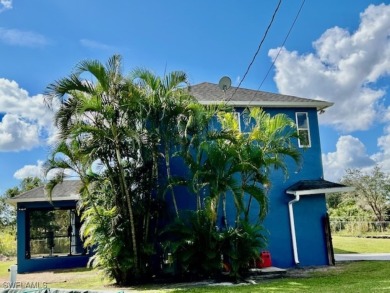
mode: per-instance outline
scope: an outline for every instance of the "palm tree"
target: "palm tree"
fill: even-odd
[[[215,226],[221,200],[222,200],[225,222],[226,220],[226,195],[231,193],[238,210],[242,209],[242,201],[238,198],[241,196],[239,183],[237,179],[238,169],[237,171],[236,166],[238,155],[236,145],[236,138],[233,131],[227,127],[222,122],[222,128],[216,127],[216,116],[220,119],[225,111],[230,110],[223,105],[221,106],[201,107],[191,106],[191,121],[186,130],[186,134],[181,142],[181,155],[189,169],[187,184],[190,190],[196,194],[198,211],[205,209],[211,220],[212,226]]]
[[[244,111],[244,119],[247,130],[245,133],[245,140],[240,144],[242,156],[241,158],[243,191],[249,194],[249,198],[245,213],[245,219],[248,220],[252,199],[254,198],[259,202],[260,206],[259,217],[264,218],[268,208],[265,192],[270,184],[268,175],[272,169],[281,169],[287,177],[288,171],[286,162],[286,158],[290,156],[298,165],[301,158],[301,154],[293,144],[293,139],[297,137],[296,127],[293,120],[286,115],[280,113],[272,116],[259,107],[253,107]]]
[[[226,222],[226,197],[230,194],[236,207],[236,225],[240,220],[240,215],[244,211],[244,219],[248,222],[252,200],[255,199],[259,204],[259,219],[263,219],[268,211],[267,188],[269,184],[269,174],[271,169],[281,169],[287,175],[286,157],[290,157],[298,163],[300,159],[300,153],[292,143],[293,139],[297,137],[293,121],[285,115],[279,114],[272,116],[259,108],[247,109],[244,113],[247,131],[241,132],[232,109],[220,108],[216,111],[219,126],[203,129],[197,135],[200,139],[196,139],[198,146],[191,137],[191,143],[187,143],[186,151],[183,155],[190,170],[190,180],[193,190],[202,190],[208,192],[206,203],[211,216],[215,222],[221,199],[223,206],[223,215]]]
[[[61,140],[54,148],[51,153],[51,157],[45,162],[44,170],[46,177],[51,176],[51,178],[44,188],[48,191],[49,198],[50,197],[55,186],[64,180],[67,175],[67,172],[72,172],[76,173],[82,183],[81,193],[85,201],[87,199],[92,206],[98,218],[100,218],[100,213],[99,213],[94,199],[91,193],[90,187],[93,177],[89,175],[92,163],[92,157],[87,153],[83,152],[81,141],[77,138],[72,140],[68,139],[67,141]]]
[[[188,85],[187,76],[184,72],[178,71],[170,72],[162,78],[145,69],[138,69],[133,72],[132,76],[134,80],[140,87],[146,97],[147,104],[145,109],[147,112],[145,116],[147,125],[145,127],[149,133],[149,137],[152,138],[154,153],[154,163],[155,177],[158,177],[159,156],[164,157],[165,166],[165,170],[167,177],[167,186],[164,194],[169,190],[171,193],[175,212],[177,217],[180,217],[174,190],[174,186],[176,181],[171,171],[171,158],[178,146],[179,130],[178,124],[182,121],[187,106],[195,101],[184,88]]]
[[[136,230],[133,207],[132,208],[133,197],[130,191],[131,189],[126,180],[126,171],[124,166],[130,159],[137,160],[137,151],[140,138],[136,131],[137,114],[141,104],[139,92],[128,79],[124,78],[121,72],[121,59],[120,55],[113,55],[105,65],[96,60],[89,60],[83,61],[78,64],[74,73],[49,85],[46,94],[48,102],[58,98],[62,100],[61,106],[55,117],[56,124],[60,131],[60,139],[81,138],[90,149],[95,160],[100,159],[111,176],[110,180],[113,187],[119,186],[120,193],[125,199],[130,226],[130,232],[134,261],[135,275],[139,274],[139,265]],[[82,77],[86,74],[91,75],[94,80],[88,81]]]

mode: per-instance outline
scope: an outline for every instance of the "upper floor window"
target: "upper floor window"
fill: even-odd
[[[238,125],[238,129],[241,133],[241,117],[240,112],[233,112],[233,113]]]
[[[297,129],[299,137],[298,141],[299,147],[311,147],[310,130],[309,124],[308,113],[306,112],[297,112],[296,115],[296,121]]]

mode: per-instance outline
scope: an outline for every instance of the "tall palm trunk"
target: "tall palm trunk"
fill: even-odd
[[[136,236],[136,232],[134,220],[134,215],[132,206],[131,201],[131,196],[129,192],[129,189],[126,182],[125,174],[124,170],[122,166],[122,156],[121,156],[119,143],[115,127],[114,128],[115,148],[115,152],[117,163],[116,161],[120,174],[119,178],[121,190],[123,194],[125,194],[129,215],[131,234],[133,250],[135,267],[135,272],[137,276],[139,273],[139,268],[138,253]]]
[[[222,197],[223,211],[224,222],[223,223],[226,229],[228,227],[227,216],[226,201],[226,193],[223,193]]]
[[[173,202],[175,211],[177,218],[179,218],[179,213],[174,190],[173,186],[171,184],[172,177],[171,175],[170,160],[170,156],[169,147],[167,146],[167,142],[165,142],[165,147],[164,145],[165,151],[165,162],[167,174],[168,184],[169,182],[169,187],[171,191],[172,197]]]

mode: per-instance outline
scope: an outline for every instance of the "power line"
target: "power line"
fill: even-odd
[[[277,54],[272,63],[268,69],[268,70],[260,85],[257,90],[261,90],[260,89],[267,78],[276,61],[280,54],[282,49],[284,46],[297,20],[304,5],[305,1],[306,0],[303,0],[300,7],[292,24],[289,29],[289,30],[286,36],[283,41],[282,45],[280,46]],[[256,93],[255,94],[256,96]]]
[[[228,101],[233,98],[237,91],[240,87],[242,83],[246,77],[257,56],[261,48],[262,44],[263,44],[268,33],[273,23],[275,17],[278,11],[281,4],[282,0],[279,0],[279,1],[275,10],[273,14],[270,22],[260,42],[256,52],[255,53],[249,65],[248,66],[246,71],[238,86],[235,89],[235,90],[232,95],[227,101]]]

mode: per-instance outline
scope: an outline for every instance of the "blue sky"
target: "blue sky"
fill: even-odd
[[[50,142],[55,131],[51,123],[53,114],[42,103],[42,94],[48,84],[69,74],[78,62],[85,59],[98,59],[104,62],[115,53],[122,54],[124,61],[124,71],[128,72],[137,67],[145,67],[161,75],[166,71],[184,70],[193,84],[205,81],[217,83],[221,77],[227,75],[238,85],[257,48],[277,4],[277,0],[260,1],[256,0],[214,0],[181,1],[121,0],[108,2],[99,0],[67,1],[39,0],[30,1],[12,0],[0,0],[0,195],[8,188],[18,185],[22,177],[39,175],[40,167],[50,152]],[[338,181],[346,168],[362,168],[368,170],[378,163],[390,173],[390,106],[388,89],[390,68],[390,6],[379,1],[339,1],[306,1],[294,28],[275,62],[275,66],[260,89],[269,91],[334,102],[334,106],[320,116],[322,149],[325,178]],[[258,89],[279,49],[301,5],[301,0],[283,0],[266,40],[241,87]]]

